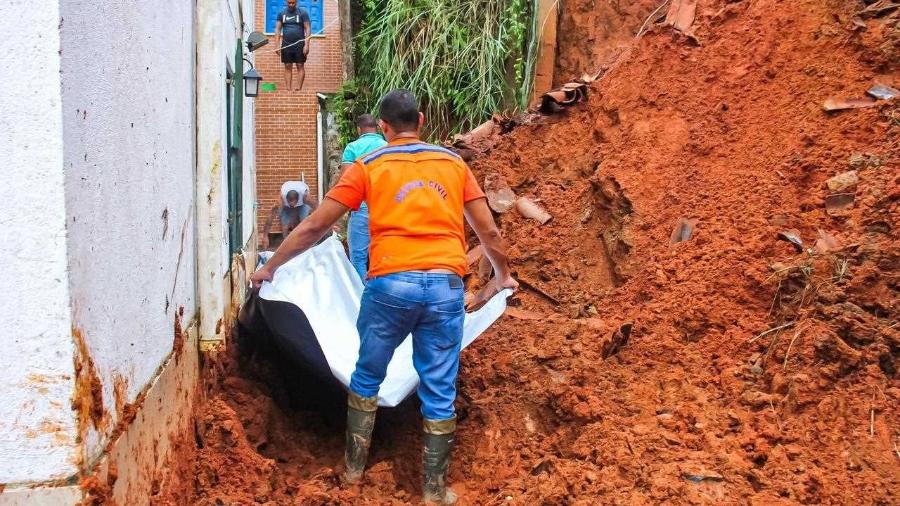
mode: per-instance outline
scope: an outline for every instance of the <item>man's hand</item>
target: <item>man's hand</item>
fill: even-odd
[[[466,219],[476,234],[482,246],[482,250],[492,264],[496,277],[496,289],[515,288],[519,285],[512,276],[508,263],[505,246],[485,198],[480,198],[466,203],[464,207],[464,212]]]
[[[303,41],[304,47],[303,51],[305,56],[309,55],[308,54],[310,43],[311,42],[310,38],[312,34],[311,27],[311,23],[308,21],[304,21],[304,37]]]
[[[317,200],[311,196],[309,192],[307,192],[303,197],[303,203],[310,207],[311,210],[315,210],[318,206],[319,204]]]
[[[476,293],[472,297],[466,304],[466,310],[470,312],[478,310],[483,306],[498,293],[505,289],[511,289],[515,290],[520,284],[510,276],[504,279],[494,278],[489,281]]]
[[[264,266],[252,274],[250,278],[254,290],[258,290],[261,286],[264,281],[272,282],[273,277],[273,273]]]
[[[274,36],[276,49],[275,53],[280,55],[281,49],[281,44],[282,24],[281,15],[276,22]]]

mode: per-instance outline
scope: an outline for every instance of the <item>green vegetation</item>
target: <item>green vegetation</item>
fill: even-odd
[[[534,0],[359,0],[362,23],[355,40],[356,81],[345,84],[334,105],[342,136],[353,137],[352,117],[359,112],[376,110],[378,97],[391,89],[403,87],[415,93],[428,120],[425,135],[432,139],[441,139],[472,128],[489,118],[492,113],[520,109],[526,104],[530,90],[536,44],[532,41]],[[351,94],[356,100],[346,100]]]
[[[357,135],[355,123],[356,116],[365,112],[364,104],[360,101],[354,100],[358,94],[358,90],[354,79],[343,83],[340,91],[329,98],[328,110],[334,113],[335,120],[339,136],[339,146],[344,147],[350,142],[356,139]]]

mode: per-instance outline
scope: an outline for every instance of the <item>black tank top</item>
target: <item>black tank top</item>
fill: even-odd
[[[304,22],[309,22],[309,17],[305,10],[296,7],[292,13],[287,9],[282,11],[279,18],[282,24],[282,35],[285,43],[292,43],[304,38],[305,33],[304,26]]]

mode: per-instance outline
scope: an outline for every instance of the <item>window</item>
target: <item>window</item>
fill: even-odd
[[[243,248],[242,202],[243,182],[242,151],[243,99],[243,40],[237,39],[234,61],[238,71],[230,74],[230,83],[226,84],[226,106],[227,164],[228,222],[229,252],[233,254],[239,252]]]
[[[323,31],[323,20],[324,16],[323,7],[324,0],[297,0],[297,7],[306,11],[310,18],[311,31],[313,35],[321,35]],[[274,34],[276,22],[279,13],[286,8],[286,4],[285,0],[265,0],[265,32],[268,34]]]

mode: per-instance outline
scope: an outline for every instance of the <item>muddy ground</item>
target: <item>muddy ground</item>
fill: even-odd
[[[591,88],[588,102],[517,127],[484,147],[471,164],[479,179],[503,177],[517,194],[538,200],[554,217],[545,226],[510,212],[498,216],[518,275],[529,282],[516,296],[517,304],[463,354],[458,403],[461,429],[449,479],[466,504],[900,504],[900,330],[898,326],[900,166],[900,107],[897,99],[866,108],[826,113],[821,104],[830,97],[857,98],[876,82],[899,85],[900,39],[897,10],[855,16],[865,3],[833,0],[699,0],[691,37],[659,25],[626,49]],[[409,504],[420,500],[420,423],[415,399],[380,413],[369,468],[361,488],[341,489],[335,476],[343,449],[343,399],[278,364],[264,349],[242,357],[232,345],[231,357],[209,371],[208,401],[196,415],[197,436],[181,442],[181,457],[161,481],[155,504]],[[694,225],[690,239],[673,244],[673,231],[682,217]],[[630,3],[580,0],[565,4],[580,10]],[[634,327],[627,341],[611,342],[613,332],[628,322]],[[777,234],[793,229],[804,242],[799,250]]]

